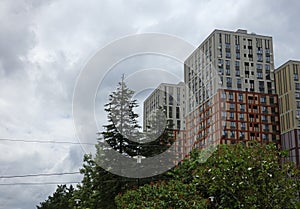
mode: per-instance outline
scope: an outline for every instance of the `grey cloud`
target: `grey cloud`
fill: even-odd
[[[130,34],[146,32],[158,32],[176,35],[198,46],[204,38],[215,28],[233,30],[241,27],[257,33],[270,35],[274,37],[276,66],[290,58],[298,58],[300,49],[297,38],[299,32],[298,15],[299,1],[295,0],[287,2],[283,0],[241,1],[233,0],[225,1],[219,0],[203,1],[193,0],[186,2],[178,1],[124,1],[120,0],[114,1],[105,0],[100,2],[95,0],[88,3],[80,0],[71,2],[65,1],[48,1],[28,0],[23,2],[1,1],[0,6],[0,22],[1,26],[0,37],[0,129],[1,137],[6,137],[63,140],[67,139],[76,140],[73,127],[72,114],[72,101],[73,89],[80,71],[92,56],[101,48],[110,42],[123,36]],[[10,143],[1,142],[0,155],[1,175],[63,171],[69,171],[77,168],[81,165],[83,152],[79,146],[63,147],[27,144],[12,147]],[[2,209],[33,208],[40,202],[44,200],[55,190],[55,186],[31,187],[16,186],[0,188],[0,200]],[[176,69],[182,77],[182,69],[161,60],[156,60],[152,58],[134,59],[125,61],[117,66],[118,70],[110,73],[100,90],[107,93],[113,90],[120,78],[120,72],[124,70],[127,77],[135,70],[145,68],[155,68]],[[106,122],[106,117],[100,114],[101,105],[107,101],[107,97],[99,94],[96,101],[100,103],[96,108],[99,114],[98,119],[99,126]],[[90,133],[87,140],[96,143],[96,130],[89,130],[89,124],[95,121],[83,121],[81,128]],[[85,90],[89,92],[88,85]],[[147,78],[141,77],[140,81]]]

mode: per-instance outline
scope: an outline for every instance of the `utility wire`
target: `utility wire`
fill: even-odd
[[[82,182],[75,181],[72,181],[68,182],[30,182],[14,183],[0,183],[0,186],[12,186],[27,185],[52,185],[67,184],[81,183]]]
[[[37,140],[27,139],[29,140],[21,139],[4,138],[0,138],[0,141],[18,142],[31,143],[44,143],[63,144],[81,145],[90,145],[94,146],[99,144],[97,143],[89,143],[81,142],[63,141],[45,140]],[[149,144],[145,143],[141,143],[140,146],[149,147],[160,147],[164,145]],[[138,146],[140,145],[135,145]]]
[[[76,171],[78,172],[72,172],[56,173],[47,173],[33,174],[17,175],[12,175],[0,176],[0,179],[18,178],[33,177],[49,176],[56,176],[67,175],[80,174],[80,172]]]
[[[5,141],[16,142],[33,143],[49,143],[60,144],[64,144],[81,145],[93,145],[93,146],[97,144],[94,143],[77,142],[67,141],[62,141],[46,140],[34,140],[28,139],[30,140],[20,139],[16,139],[4,138],[0,138],[0,141]]]

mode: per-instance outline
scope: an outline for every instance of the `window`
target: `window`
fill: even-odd
[[[231,54],[230,51],[226,51],[226,58],[230,58],[229,59],[231,58]]]
[[[236,70],[239,70],[240,68],[240,62],[239,61],[235,61],[235,66]]]
[[[239,101],[243,101],[243,94],[240,94],[238,95]]]
[[[263,122],[266,122],[267,120],[267,116],[266,115],[262,115],[261,118]]]
[[[222,92],[221,97],[222,99],[226,99],[226,93],[224,92]]]
[[[244,120],[244,114],[242,112],[240,115],[240,119],[243,120]]]
[[[263,65],[258,63],[257,65],[257,69],[262,70],[263,67],[261,66]]]
[[[180,117],[180,111],[179,107],[176,107],[176,118],[179,119]]]
[[[297,81],[299,80],[298,75],[299,74],[294,74],[294,80]]]
[[[235,107],[234,103],[230,103],[230,109],[233,110],[235,109]]]
[[[262,134],[262,138],[263,140],[267,140],[267,134]]]
[[[226,75],[230,76],[230,69],[226,69]]]
[[[231,35],[229,34],[225,34],[225,39],[226,47],[229,47],[230,49],[230,41]]]
[[[258,54],[257,57],[257,61],[258,61],[262,62],[263,60],[263,58],[261,54]]]
[[[229,92],[229,100],[233,100],[233,93],[231,92]]]
[[[227,88],[231,88],[232,86],[232,78],[228,77],[226,77],[227,84],[226,82]]]
[[[223,119],[226,118],[226,114],[227,116],[226,112],[222,111],[221,114],[221,115]]]
[[[259,90],[260,92],[264,92],[265,88],[264,87],[264,81],[259,81]]]
[[[272,96],[271,95],[269,99],[270,103],[270,104],[274,104],[274,97]]]
[[[226,60],[226,69],[230,69],[230,60]]]
[[[232,112],[230,112],[230,119],[234,119],[234,113]]]
[[[235,131],[231,131],[230,136],[232,138],[236,137],[235,136]]]
[[[247,123],[243,122],[241,124],[241,129],[245,130],[246,126],[246,124]]]
[[[169,106],[169,118],[172,118],[172,106]]]
[[[245,135],[244,132],[240,132],[240,138],[244,138]]]
[[[262,106],[262,111],[263,113],[267,113],[268,111],[267,112],[267,107],[266,106]]]
[[[240,111],[245,111],[245,104],[240,104]]]
[[[296,90],[300,90],[300,83],[295,83],[295,86]]]
[[[236,127],[235,122],[231,121],[230,124],[230,126],[231,128],[235,128]]]
[[[180,120],[177,120],[177,128],[179,131],[181,127],[180,123]]]
[[[261,96],[260,99],[261,104],[262,103],[266,103],[266,97],[265,96]]]
[[[171,95],[169,95],[169,105],[173,105],[173,96]]]
[[[238,78],[237,81],[237,88],[240,89],[242,88],[241,79]]]
[[[261,72],[257,72],[257,78],[259,79],[263,79],[263,73]]]
[[[300,108],[300,101],[296,101],[297,107],[298,108]]]

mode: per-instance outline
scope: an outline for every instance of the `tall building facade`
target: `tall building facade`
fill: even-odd
[[[275,70],[276,89],[279,99],[279,107],[281,127],[281,143],[282,149],[290,151],[289,152],[288,160],[296,163],[299,168],[300,166],[300,82],[299,78],[300,72],[300,61],[296,61],[290,60]]]
[[[186,135],[185,128],[186,127],[185,120],[185,106],[186,100],[185,95],[186,91],[186,87],[184,82],[180,82],[177,84],[172,84],[162,83],[148,96],[144,102],[143,107],[143,128],[144,132],[153,131],[155,132],[157,130],[151,130],[152,122],[153,118],[153,114],[156,114],[156,111],[159,110],[163,111],[163,115],[166,120],[159,129],[162,128],[162,129],[157,131],[160,133],[171,124],[173,130],[173,136],[175,137],[176,141],[174,148],[176,154],[178,159],[183,159],[190,151],[191,144],[186,143],[185,139]]]
[[[181,82],[177,84],[171,84],[163,83],[158,86],[144,102],[143,109],[143,127],[144,131],[147,131],[151,125],[151,115],[157,110],[161,109],[165,114],[166,119],[170,125],[172,123],[172,128],[177,130],[181,130],[185,128],[185,84]]]
[[[242,30],[232,31],[214,30],[203,42],[186,60],[184,64],[184,79],[187,87],[186,96],[186,142],[193,143],[195,147],[205,147],[211,144],[215,144],[222,143],[231,144],[242,141],[245,143],[253,143],[254,140],[262,143],[279,142],[279,117],[278,98],[275,91],[272,37],[259,35]]]

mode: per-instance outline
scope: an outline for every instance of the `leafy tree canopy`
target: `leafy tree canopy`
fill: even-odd
[[[116,196],[116,201],[118,208],[300,208],[299,196],[299,174],[294,165],[287,163],[281,164],[282,153],[272,144],[266,145],[256,144],[251,147],[246,147],[240,143],[236,145],[220,145],[215,153],[204,163],[201,154],[203,151],[196,150],[191,153],[190,158],[185,160],[182,164],[167,174],[171,180],[166,182],[147,185],[135,190],[131,190],[122,195]]]

